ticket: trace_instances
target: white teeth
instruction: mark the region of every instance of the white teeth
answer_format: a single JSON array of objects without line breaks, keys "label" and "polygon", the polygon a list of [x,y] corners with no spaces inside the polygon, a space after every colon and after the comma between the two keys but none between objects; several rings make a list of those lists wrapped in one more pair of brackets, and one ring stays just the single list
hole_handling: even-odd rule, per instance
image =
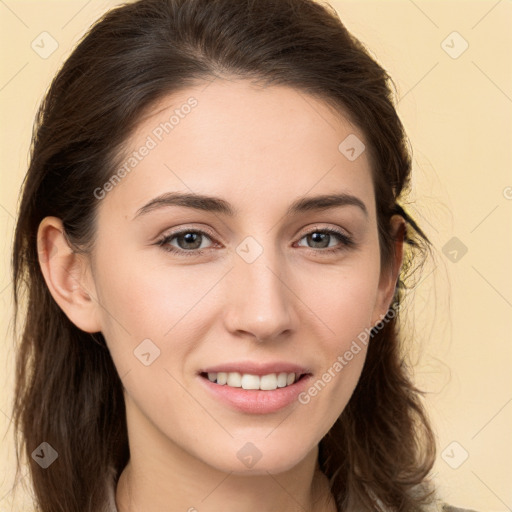
[{"label": "white teeth", "polygon": [[285,387],[287,384],[287,378],[288,374],[283,372],[284,373],[279,373],[277,377],[277,387],[282,388],[280,387]]},{"label": "white teeth", "polygon": [[241,378],[242,378],[241,374],[237,372],[229,372],[227,375],[227,385],[231,387],[237,387],[237,388],[242,386],[241,382]]},{"label": "white teeth", "polygon": [[273,390],[277,388],[277,375],[275,374],[269,374],[260,377],[260,389],[265,390]]},{"label": "white teeth", "polygon": [[247,390],[252,389],[259,389],[260,387],[260,377],[254,375],[248,374],[243,374],[242,378],[241,379],[241,384],[242,388]]},{"label": "white teeth", "polygon": [[238,372],[208,372],[208,378],[211,382],[215,382],[220,385],[227,385],[231,387],[242,388],[248,390],[274,390],[278,388],[282,388],[293,384],[300,375],[300,374],[282,372],[278,374],[274,373],[259,376],[251,374],[241,374]]}]

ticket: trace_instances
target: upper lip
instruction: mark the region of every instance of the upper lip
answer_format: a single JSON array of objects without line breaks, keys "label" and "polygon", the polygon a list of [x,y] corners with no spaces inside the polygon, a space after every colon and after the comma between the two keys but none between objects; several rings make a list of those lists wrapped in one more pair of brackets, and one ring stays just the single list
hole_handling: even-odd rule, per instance
[{"label": "upper lip", "polygon": [[251,361],[242,361],[240,362],[231,362],[223,363],[201,369],[199,373],[237,372],[242,374],[263,375],[275,373],[287,373],[306,374],[311,373],[308,368],[292,363],[280,361],[266,363]]}]

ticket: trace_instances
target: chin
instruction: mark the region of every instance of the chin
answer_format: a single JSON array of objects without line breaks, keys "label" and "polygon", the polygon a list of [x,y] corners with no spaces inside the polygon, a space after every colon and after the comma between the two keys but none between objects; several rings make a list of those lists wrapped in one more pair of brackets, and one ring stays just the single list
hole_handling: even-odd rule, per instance
[{"label": "chin", "polygon": [[214,454],[209,450],[202,459],[206,463],[222,472],[231,473],[238,475],[249,475],[253,476],[283,473],[293,468],[301,462],[316,447],[315,443],[308,445],[297,438],[288,437],[288,442],[284,442],[276,436],[274,440],[266,439],[247,441],[234,440],[228,445],[221,446],[220,442]]}]

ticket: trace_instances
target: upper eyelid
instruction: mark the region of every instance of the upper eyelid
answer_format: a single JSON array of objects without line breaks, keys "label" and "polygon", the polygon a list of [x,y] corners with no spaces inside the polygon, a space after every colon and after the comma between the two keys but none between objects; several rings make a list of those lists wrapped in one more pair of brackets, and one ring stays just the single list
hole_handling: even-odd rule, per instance
[{"label": "upper eyelid", "polygon": [[161,239],[168,239],[173,238],[182,234],[192,232],[197,232],[207,236],[212,239],[216,240],[216,237],[214,235],[204,228],[189,227],[184,227],[186,228],[181,228],[173,232],[165,233],[158,238]]}]

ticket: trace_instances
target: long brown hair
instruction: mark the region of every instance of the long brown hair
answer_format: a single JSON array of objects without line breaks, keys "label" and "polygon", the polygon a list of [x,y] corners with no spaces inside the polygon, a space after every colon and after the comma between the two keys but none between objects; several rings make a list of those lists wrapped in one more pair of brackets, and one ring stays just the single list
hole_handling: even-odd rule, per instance
[{"label": "long brown hair", "polygon": [[[386,72],[342,24],[333,8],[312,0],[141,0],[115,8],[103,16],[86,34],[55,77],[39,109],[33,132],[30,164],[23,186],[13,250],[13,273],[16,322],[23,316],[16,365],[16,384],[13,417],[17,431],[18,474],[20,459],[27,456],[38,509],[43,512],[94,512],[105,500],[109,467],[115,467],[117,479],[129,458],[123,387],[101,333],[88,334],[75,327],[57,305],[46,286],[38,261],[36,237],[39,224],[46,215],[62,219],[68,241],[81,251],[93,248],[98,201],[92,191],[103,185],[115,171],[123,145],[145,112],[164,96],[218,76],[250,79],[265,85],[282,84],[317,97],[349,117],[365,134],[372,162],[382,263],[386,266],[392,259],[394,243],[389,221],[393,214],[403,215],[407,222],[406,240],[408,249],[393,303],[395,315],[379,330],[373,332],[361,378],[347,407],[319,445],[319,465],[329,479],[338,510],[375,510],[380,503],[400,511],[421,510],[431,490],[425,485],[435,457],[435,441],[419,393],[411,381],[404,349],[407,341],[398,338],[398,312],[407,273],[429,245],[427,238],[398,204],[409,183],[411,159],[404,130],[394,106],[392,83]],[[59,459],[44,470],[30,456],[42,441],[57,449]]]}]

